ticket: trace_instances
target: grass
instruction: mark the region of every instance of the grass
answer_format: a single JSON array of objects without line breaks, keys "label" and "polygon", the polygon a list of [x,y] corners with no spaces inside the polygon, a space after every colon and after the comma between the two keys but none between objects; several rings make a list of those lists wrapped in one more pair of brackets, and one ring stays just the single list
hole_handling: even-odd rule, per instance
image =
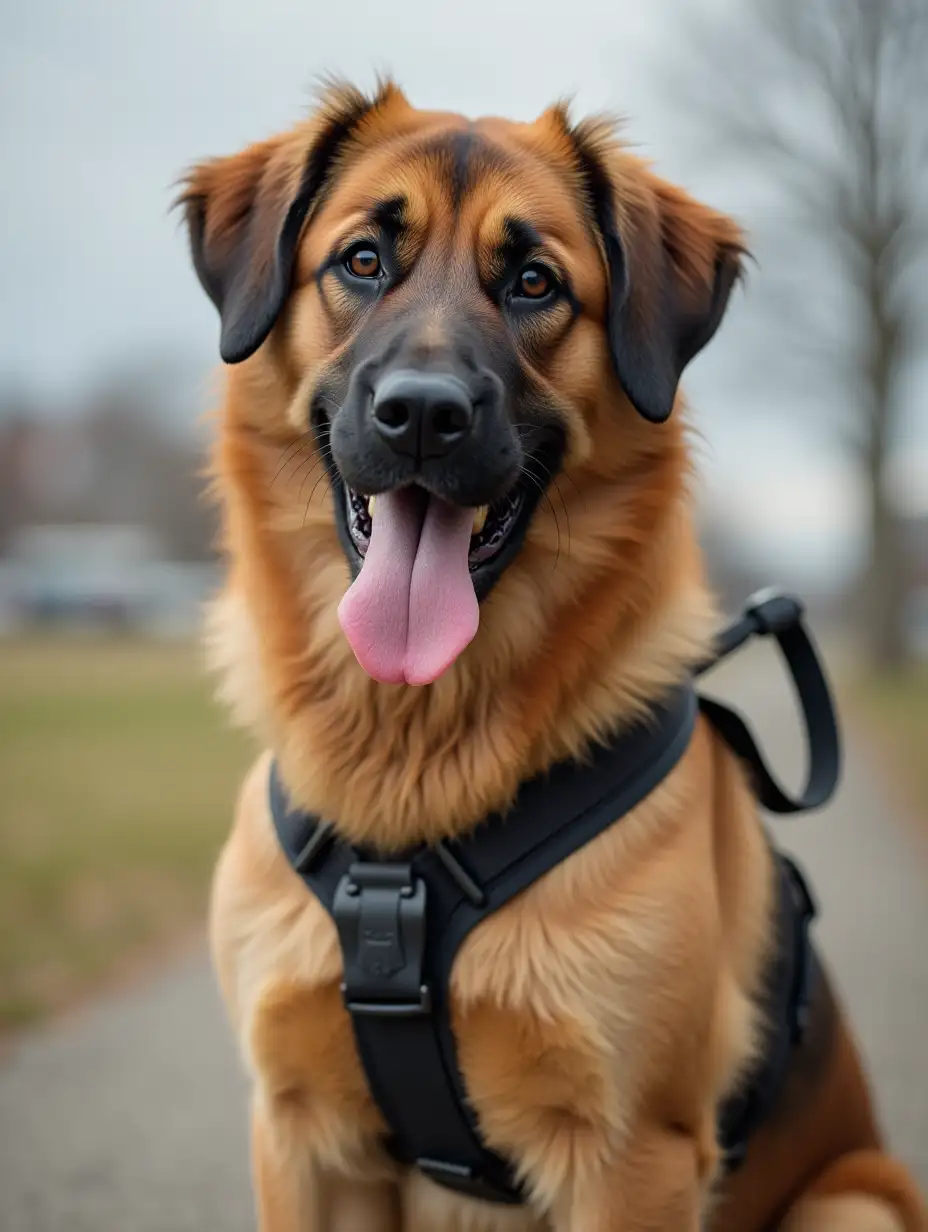
[{"label": "grass", "polygon": [[877,744],[922,822],[928,824],[928,664],[922,664],[894,677],[877,677],[860,682],[853,691],[852,699],[876,739]]},{"label": "grass", "polygon": [[0,642],[0,1030],[37,1019],[119,973],[186,932],[202,917],[212,865],[229,823],[235,792],[252,751],[246,737],[234,732],[213,702],[196,648],[123,641],[35,640]]}]

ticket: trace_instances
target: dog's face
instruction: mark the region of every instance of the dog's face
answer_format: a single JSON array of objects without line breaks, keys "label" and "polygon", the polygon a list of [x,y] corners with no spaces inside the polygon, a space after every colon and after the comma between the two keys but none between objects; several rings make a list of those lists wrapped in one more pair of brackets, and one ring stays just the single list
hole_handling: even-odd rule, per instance
[{"label": "dog's face", "polygon": [[741,240],[734,225],[657,180],[618,146],[603,123],[573,128],[557,107],[530,125],[415,111],[395,88],[387,86],[371,101],[350,90],[332,91],[311,122],[285,136],[194,170],[184,196],[197,274],[222,315],[221,355],[230,364],[267,352],[298,388],[301,409],[331,476],[336,528],[354,582],[340,604],[341,625],[361,665],[378,681],[424,684],[440,675],[474,637],[481,602],[516,559],[549,484],[566,462],[595,453],[601,417],[638,413],[656,434],[671,412],[681,371],[715,331],[738,272]]}]

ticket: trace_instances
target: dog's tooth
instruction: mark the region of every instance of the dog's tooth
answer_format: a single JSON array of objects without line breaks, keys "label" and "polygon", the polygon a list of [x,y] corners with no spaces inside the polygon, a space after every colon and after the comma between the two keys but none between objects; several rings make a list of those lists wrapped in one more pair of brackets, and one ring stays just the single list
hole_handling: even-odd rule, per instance
[{"label": "dog's tooth", "polygon": [[367,498],[367,507],[368,515],[372,517],[374,510],[375,501],[376,497],[373,495]]},{"label": "dog's tooth", "polygon": [[484,529],[488,514],[488,506],[484,505],[476,509],[473,517],[472,534],[478,534]]}]

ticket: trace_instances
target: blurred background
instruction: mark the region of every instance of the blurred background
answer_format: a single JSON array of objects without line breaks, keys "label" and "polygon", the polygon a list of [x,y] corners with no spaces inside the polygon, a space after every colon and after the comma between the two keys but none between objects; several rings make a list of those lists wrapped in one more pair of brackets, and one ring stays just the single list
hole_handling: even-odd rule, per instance
[{"label": "blurred background", "polygon": [[315,77],[334,71],[369,86],[378,70],[393,73],[415,104],[530,119],[555,98],[572,94],[576,114],[605,109],[624,116],[626,137],[665,174],[744,223],[755,260],[718,337],[686,374],[700,468],[700,519],[713,577],[728,608],[768,583],[797,589],[809,602],[853,724],[873,761],[876,805],[919,833],[928,819],[928,7],[924,0],[608,0],[535,0],[531,6],[476,0],[452,10],[426,0],[328,5],[287,0],[162,0],[154,6],[99,0],[0,0],[0,781],[0,1035],[9,1039],[191,937],[249,746],[212,703],[197,649],[200,606],[217,584],[213,512],[202,498],[201,474],[217,358],[218,323],[190,268],[178,219],[169,212],[176,178],[193,159],[232,151],[293,122],[308,102]]}]

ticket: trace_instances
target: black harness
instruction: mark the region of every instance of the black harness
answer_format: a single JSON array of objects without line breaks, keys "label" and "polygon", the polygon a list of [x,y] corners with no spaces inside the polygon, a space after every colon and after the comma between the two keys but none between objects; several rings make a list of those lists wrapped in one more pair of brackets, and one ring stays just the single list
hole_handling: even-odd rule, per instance
[{"label": "black harness", "polygon": [[[755,635],[773,635],[783,653],[803,710],[810,757],[806,787],[798,797],[789,796],[773,779],[743,718],[719,702],[697,695],[691,681],[677,688],[644,720],[591,751],[588,761],[559,763],[543,775],[523,784],[510,812],[490,816],[466,836],[383,856],[345,843],[326,820],[291,808],[275,765],[270,780],[271,810],[279,841],[293,868],[335,920],[344,960],[343,992],[369,1088],[389,1127],[388,1150],[400,1163],[418,1168],[436,1182],[476,1198],[512,1204],[524,1200],[510,1163],[484,1145],[457,1061],[449,1007],[450,972],[459,946],[478,923],[634,808],[665,778],[686,751],[700,710],[749,768],[759,802],[775,813],[789,813],[818,807],[832,795],[839,773],[838,733],[828,686],[796,599],[767,591],[751,600],[742,617],[719,636],[715,655],[696,671],[699,675]],[[771,1027],[766,1052],[747,1085],[719,1109],[719,1140],[730,1168],[740,1163],[750,1135],[771,1108],[783,1084],[794,1046],[802,1037],[816,963],[807,932],[815,909],[800,872],[785,856],[777,856],[779,945],[766,978],[765,1007]]]}]

